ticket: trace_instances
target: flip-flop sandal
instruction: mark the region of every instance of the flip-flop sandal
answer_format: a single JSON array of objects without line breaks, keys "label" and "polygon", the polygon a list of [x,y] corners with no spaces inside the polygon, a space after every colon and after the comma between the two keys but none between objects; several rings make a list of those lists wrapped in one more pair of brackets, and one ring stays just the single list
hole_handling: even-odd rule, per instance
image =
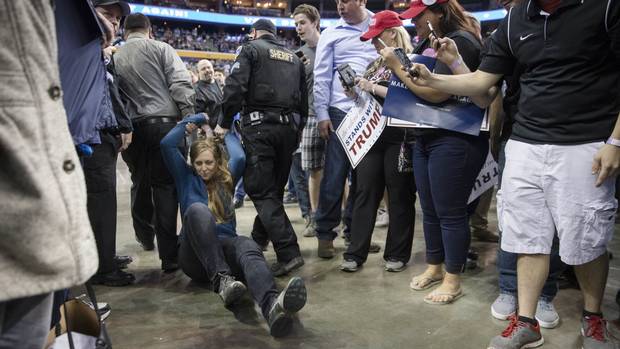
[{"label": "flip-flop sandal", "polygon": [[[458,299],[464,296],[464,294],[461,290],[456,291],[458,292],[452,293],[432,292],[427,296],[423,299],[425,303],[432,305],[445,305],[450,304],[454,302]],[[449,296],[447,300],[441,301],[434,301],[431,299],[426,298],[431,295],[436,296]]]},{"label": "flip-flop sandal", "polygon": [[414,277],[410,284],[410,288],[417,291],[421,291],[426,290],[443,281],[443,277],[436,279],[431,278],[424,276],[416,276],[418,277]]}]

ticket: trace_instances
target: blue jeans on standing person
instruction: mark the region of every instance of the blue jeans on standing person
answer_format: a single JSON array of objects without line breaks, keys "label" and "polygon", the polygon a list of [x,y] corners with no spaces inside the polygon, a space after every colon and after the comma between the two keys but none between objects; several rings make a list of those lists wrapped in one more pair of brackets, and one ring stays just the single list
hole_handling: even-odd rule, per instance
[{"label": "blue jeans on standing person", "polygon": [[[345,182],[351,168],[350,163],[345,152],[336,135],[335,132],[331,132],[326,146],[324,174],[321,181],[318,206],[315,216],[317,238],[320,240],[334,240],[337,234],[334,230],[340,224],[341,218],[341,210],[342,198]],[[329,111],[330,118],[334,130],[336,130],[346,115],[346,112],[330,106]]]},{"label": "blue jeans on standing person", "polygon": [[[498,284],[501,294],[508,294],[517,297],[517,260],[518,254],[507,252],[501,249],[501,231],[499,231],[500,237],[497,260],[497,266],[499,274]],[[558,291],[558,278],[564,270],[566,266],[561,260],[559,256],[559,241],[557,235],[554,239],[551,251],[550,258],[549,274],[542,290],[540,298],[544,299],[545,301],[550,302],[554,299]],[[503,140],[500,145],[498,164],[499,170],[499,182],[501,188],[501,182],[503,171],[505,164],[505,148],[507,141]]]},{"label": "blue jeans on standing person", "polygon": [[[292,182],[296,192],[295,196],[296,195],[302,215],[302,217],[306,218],[311,216],[312,212],[311,211],[309,195],[308,188],[308,177],[306,173],[301,166],[301,152],[296,152],[293,157],[290,174],[289,175],[289,182],[290,184]],[[289,195],[291,192],[289,183],[289,191]]]},{"label": "blue jeans on standing person", "polygon": [[234,195],[237,200],[244,200],[244,199],[246,195],[244,188],[243,182],[243,178],[241,177],[238,182],[235,189],[235,193]]},{"label": "blue jeans on standing person", "polygon": [[453,274],[461,273],[464,269],[470,242],[470,234],[468,220],[469,216],[467,203],[475,180],[483,165],[487,155],[489,146],[487,137],[481,136],[474,136],[447,131],[438,130],[431,133],[422,135],[416,138],[413,157],[414,174],[423,215],[423,226],[426,245],[426,260],[428,264],[433,265],[444,263],[446,272]]}]

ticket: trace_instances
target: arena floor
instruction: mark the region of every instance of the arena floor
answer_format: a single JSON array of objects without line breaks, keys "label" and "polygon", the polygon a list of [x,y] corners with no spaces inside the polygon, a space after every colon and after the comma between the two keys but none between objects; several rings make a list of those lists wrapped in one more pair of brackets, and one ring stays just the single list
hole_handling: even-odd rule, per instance
[{"label": "arena floor", "polygon": [[[421,227],[421,215],[417,213],[413,255],[408,269],[400,273],[388,273],[383,270],[382,253],[371,255],[362,269],[356,273],[344,273],[339,270],[344,244],[340,237],[335,241],[340,255],[332,260],[321,260],[316,255],[316,239],[299,237],[300,245],[307,265],[294,274],[304,278],[308,289],[308,303],[301,312],[293,334],[284,339],[276,340],[269,336],[266,323],[248,295],[233,309],[226,309],[217,295],[203,286],[194,283],[180,271],[172,274],[162,274],[156,251],[144,252],[134,239],[129,208],[129,178],[123,162],[119,160],[118,234],[117,253],[134,256],[134,261],[128,270],[136,275],[136,285],[121,288],[97,287],[99,301],[109,302],[113,311],[106,323],[115,349],[162,348],[188,349],[211,348],[426,348],[485,348],[490,338],[503,330],[507,323],[491,319],[490,306],[497,295],[496,244],[475,242],[473,246],[480,254],[479,268],[465,274],[463,288],[466,295],[453,305],[433,306],[423,303],[426,292],[414,292],[409,287],[410,278],[424,270],[424,242]],[[543,331],[546,349],[581,348],[578,330],[582,304],[579,292],[575,290],[561,290],[555,302],[562,321],[557,329]],[[613,300],[620,286],[620,262],[612,259],[604,309],[607,318],[618,318],[618,308]],[[245,207],[236,211],[240,234],[248,235],[256,212],[250,202],[245,201]],[[298,234],[304,229],[298,206],[285,207]],[[385,228],[375,230],[374,241],[384,246]],[[620,258],[620,244],[614,240],[611,248]],[[275,257],[271,246],[265,256],[270,263]],[[490,212],[491,227],[496,227],[496,213]],[[283,287],[289,278],[277,279],[278,287]]]}]

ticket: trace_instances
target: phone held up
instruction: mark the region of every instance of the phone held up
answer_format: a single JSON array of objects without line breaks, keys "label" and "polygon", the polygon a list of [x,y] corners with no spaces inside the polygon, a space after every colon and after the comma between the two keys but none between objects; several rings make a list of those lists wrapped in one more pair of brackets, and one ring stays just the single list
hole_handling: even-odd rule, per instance
[{"label": "phone held up", "polygon": [[345,89],[352,89],[355,85],[355,81],[356,75],[355,71],[351,68],[349,64],[345,63],[346,64],[338,65],[337,70],[341,79],[342,84]]}]

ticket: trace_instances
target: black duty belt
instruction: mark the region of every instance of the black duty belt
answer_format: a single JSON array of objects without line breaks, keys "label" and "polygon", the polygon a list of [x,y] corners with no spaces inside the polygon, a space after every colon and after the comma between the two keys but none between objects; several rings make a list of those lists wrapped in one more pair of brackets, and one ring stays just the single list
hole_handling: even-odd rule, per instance
[{"label": "black duty belt", "polygon": [[167,123],[176,123],[177,119],[176,118],[166,117],[149,117],[133,123],[134,128],[135,127],[143,127],[149,125]]},{"label": "black duty belt", "polygon": [[286,114],[266,113],[257,111],[244,115],[241,118],[243,126],[251,126],[258,125],[264,123],[268,123],[283,124],[287,125],[291,123],[292,119],[292,114]]}]

